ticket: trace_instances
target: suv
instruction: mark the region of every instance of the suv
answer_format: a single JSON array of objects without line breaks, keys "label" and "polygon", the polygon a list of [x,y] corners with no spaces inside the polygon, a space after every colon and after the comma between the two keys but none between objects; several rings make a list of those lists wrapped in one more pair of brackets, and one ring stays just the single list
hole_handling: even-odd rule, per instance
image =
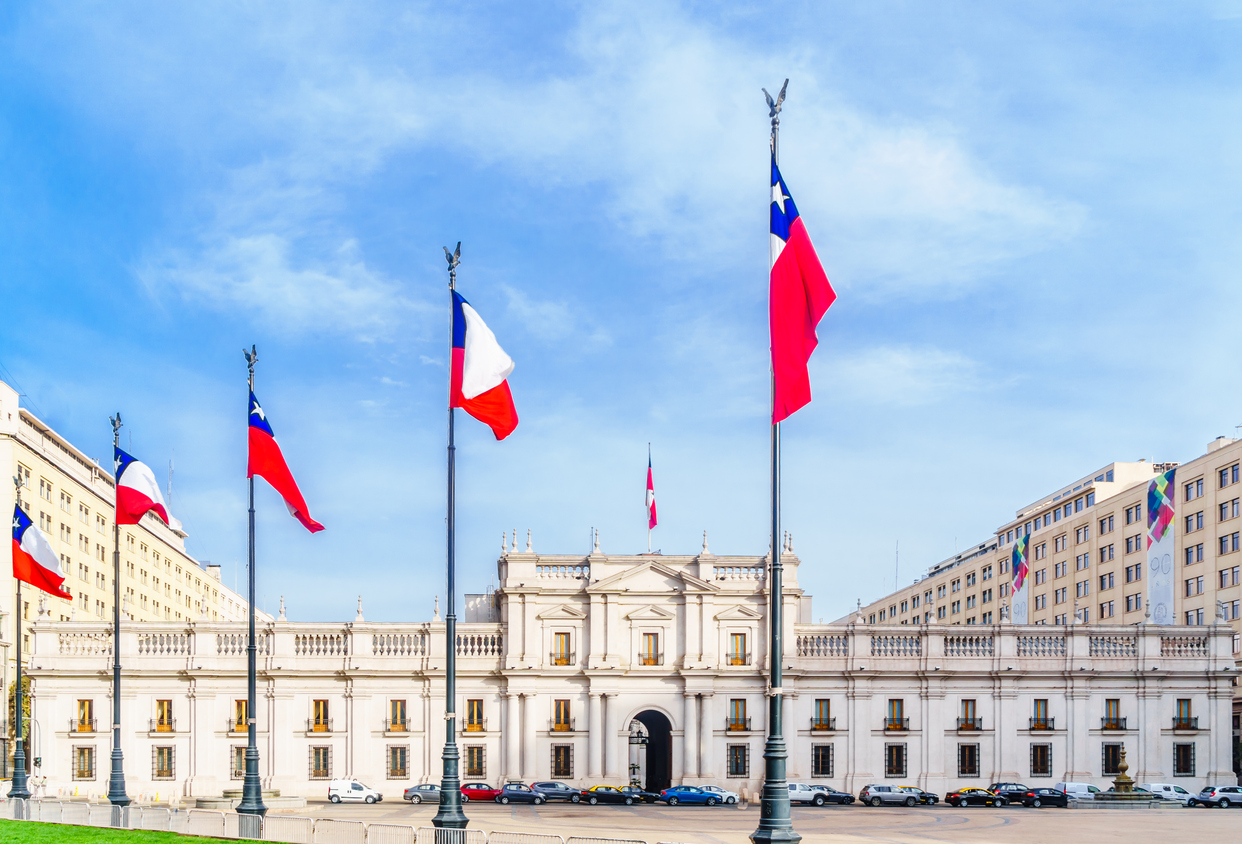
[{"label": "suv", "polygon": [[1219,808],[1242,807],[1242,787],[1236,786],[1205,786],[1200,793],[1187,802],[1188,806],[1201,805],[1205,807],[1210,807],[1214,806]]},{"label": "suv", "polygon": [[901,790],[896,786],[869,784],[863,787],[859,794],[859,801],[864,804],[877,807],[885,803],[912,806],[918,804],[918,798]]},{"label": "suv", "polygon": [[828,800],[827,794],[804,783],[788,782],[789,799],[791,803],[810,803],[816,806],[823,806]]},{"label": "suv", "polygon": [[532,790],[543,796],[546,801],[563,800],[578,804],[581,799],[581,791],[571,787],[561,782],[553,781],[544,781],[531,783]]},{"label": "suv", "polygon": [[372,804],[382,801],[383,797],[382,793],[367,787],[358,781],[351,779],[334,779],[329,783],[328,798],[332,803],[349,802],[354,801]]},{"label": "suv", "polygon": [[1016,783],[994,783],[989,786],[987,790],[1004,798],[1006,804],[1013,803],[1020,803],[1027,792],[1031,790],[1027,785]]}]

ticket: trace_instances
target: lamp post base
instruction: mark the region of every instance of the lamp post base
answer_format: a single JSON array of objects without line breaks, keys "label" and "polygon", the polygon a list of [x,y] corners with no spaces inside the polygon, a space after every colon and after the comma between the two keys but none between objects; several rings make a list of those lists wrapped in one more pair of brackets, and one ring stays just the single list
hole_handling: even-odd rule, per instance
[{"label": "lamp post base", "polygon": [[11,784],[11,788],[7,795],[8,798],[21,799],[29,799],[31,795],[29,790],[25,763],[24,742],[20,740],[15,743],[14,758],[14,771]]},{"label": "lamp post base", "polygon": [[119,748],[114,748],[111,755],[111,773],[109,783],[108,800],[113,806],[124,807],[130,805],[131,801],[126,792],[126,783],[123,771],[123,754]]},{"label": "lamp post base", "polygon": [[449,829],[465,829],[470,821],[462,809],[462,797],[460,789],[459,764],[459,752],[455,742],[450,741],[445,747],[443,754],[443,772],[438,810],[432,821],[434,827]]},{"label": "lamp post base", "polygon": [[769,844],[776,841],[785,844],[797,844],[803,838],[793,829],[790,808],[790,802],[785,770],[787,756],[786,747],[782,737],[769,737],[765,745],[765,779],[760,804],[761,818],[757,829],[749,836],[754,844]]}]

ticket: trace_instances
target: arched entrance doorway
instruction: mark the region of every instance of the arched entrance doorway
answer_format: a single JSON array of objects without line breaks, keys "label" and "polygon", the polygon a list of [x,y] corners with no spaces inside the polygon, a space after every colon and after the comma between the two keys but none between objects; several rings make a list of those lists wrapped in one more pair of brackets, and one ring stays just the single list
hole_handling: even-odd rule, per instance
[{"label": "arched entrance doorway", "polygon": [[645,790],[656,793],[671,786],[672,739],[672,726],[668,718],[662,713],[655,710],[644,710],[633,718],[645,727],[647,741],[645,748],[645,781],[643,785]]}]

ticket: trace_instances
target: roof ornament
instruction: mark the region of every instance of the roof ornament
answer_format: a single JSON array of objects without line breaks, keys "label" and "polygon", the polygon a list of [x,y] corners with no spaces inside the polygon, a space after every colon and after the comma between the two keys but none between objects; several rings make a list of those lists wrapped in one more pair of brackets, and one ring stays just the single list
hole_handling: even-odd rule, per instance
[{"label": "roof ornament", "polygon": [[707,532],[705,529],[703,533],[703,538],[701,551],[701,555],[706,555],[710,554],[707,537]]},{"label": "roof ornament", "polygon": [[354,620],[356,622],[364,622],[365,620],[363,615],[362,602],[362,598],[360,594],[357,599],[357,614]]},{"label": "roof ornament", "polygon": [[280,595],[279,612],[277,620],[282,622],[287,620],[285,608],[284,596]]},{"label": "roof ornament", "polygon": [[533,554],[532,535],[532,531],[528,527],[528,533],[527,537],[525,553],[529,554]]}]

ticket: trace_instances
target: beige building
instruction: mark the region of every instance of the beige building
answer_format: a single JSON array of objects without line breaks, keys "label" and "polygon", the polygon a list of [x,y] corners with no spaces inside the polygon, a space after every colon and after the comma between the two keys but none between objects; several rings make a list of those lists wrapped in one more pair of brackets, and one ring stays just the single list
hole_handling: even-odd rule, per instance
[{"label": "beige building", "polygon": [[[44,620],[110,623],[113,610],[113,567],[114,477],[26,409],[19,407],[18,393],[0,381],[0,466],[4,467],[4,482],[0,484],[0,508],[11,515],[15,497],[14,477],[20,479],[22,506],[58,552],[66,578],[64,586],[75,595],[72,601],[55,598],[30,587],[22,589],[22,621],[33,623],[44,609]],[[240,621],[246,618],[246,601],[221,583],[219,566],[203,565],[186,552],[186,533],[176,517],[167,525],[149,513],[140,524],[121,527],[121,585],[123,613],[135,622]],[[0,558],[0,646],[3,650],[2,675],[5,690],[12,683],[15,666],[15,618],[16,582],[12,576],[11,543],[5,541]],[[23,652],[31,645],[28,627],[24,627]]]}]

